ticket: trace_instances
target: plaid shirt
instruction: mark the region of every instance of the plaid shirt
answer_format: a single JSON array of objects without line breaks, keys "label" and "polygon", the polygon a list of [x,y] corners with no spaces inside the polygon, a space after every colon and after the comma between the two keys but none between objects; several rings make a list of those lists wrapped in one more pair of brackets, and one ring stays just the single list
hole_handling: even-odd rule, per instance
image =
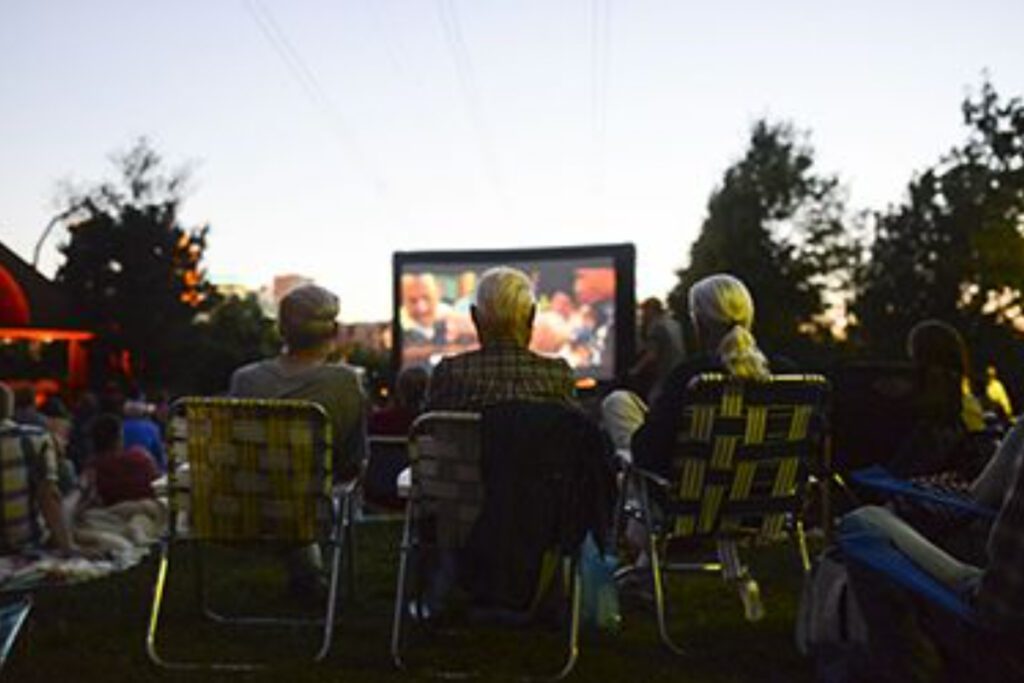
[{"label": "plaid shirt", "polygon": [[1018,456],[1013,480],[1013,485],[1004,501],[990,534],[988,542],[988,565],[983,575],[977,595],[977,605],[983,615],[998,624],[1024,626],[1024,457]]},{"label": "plaid shirt", "polygon": [[479,349],[443,359],[433,371],[427,407],[432,410],[478,410],[488,405],[510,400],[548,401],[570,403],[574,396],[574,378],[569,365],[562,359],[544,357],[510,342],[498,342]]},{"label": "plaid shirt", "polygon": [[51,437],[43,430],[35,426],[19,425],[10,420],[0,420],[0,552],[5,553],[15,552],[25,546],[40,542],[41,530],[38,520],[39,509],[36,500],[36,490],[43,481],[57,482],[58,477],[55,447]]}]

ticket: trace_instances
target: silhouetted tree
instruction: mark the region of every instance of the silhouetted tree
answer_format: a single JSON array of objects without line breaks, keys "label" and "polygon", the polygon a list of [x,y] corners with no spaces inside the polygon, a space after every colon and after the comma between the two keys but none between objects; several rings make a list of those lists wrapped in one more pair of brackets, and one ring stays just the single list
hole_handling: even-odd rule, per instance
[{"label": "silhouetted tree", "polygon": [[231,374],[235,369],[249,362],[275,355],[279,350],[281,342],[274,321],[265,315],[255,296],[251,294],[245,297],[232,296],[225,298],[215,296],[209,313],[198,317],[192,331],[195,341],[191,349],[193,372],[189,373],[189,385],[181,389],[206,394],[213,394],[225,391],[228,387]]},{"label": "silhouetted tree", "polygon": [[187,175],[186,171],[164,172],[160,156],[141,138],[127,153],[113,157],[119,176],[118,182],[105,182],[84,191],[71,192],[65,202],[74,210],[69,228],[70,240],[59,247],[65,258],[55,277],[66,289],[98,337],[92,346],[96,376],[128,370],[140,382],[162,383],[171,378],[194,316],[203,308],[210,289],[201,266],[208,228],[182,228],[177,216]]},{"label": "silhouetted tree", "polygon": [[937,165],[912,179],[905,202],[874,217],[875,235],[869,258],[858,278],[855,311],[863,343],[879,354],[901,354],[905,336],[912,325],[923,318],[938,317],[960,327],[978,355],[984,357],[1001,350],[1002,355],[1012,348],[1015,334],[1010,323],[1021,315],[1021,293],[1024,285],[1024,105],[1018,97],[1003,101],[990,82],[984,82],[976,98],[967,97],[962,106],[964,122],[970,131],[965,142],[948,153]]},{"label": "silhouetted tree", "polygon": [[687,313],[686,294],[692,283],[714,272],[729,272],[743,279],[753,294],[757,308],[757,336],[772,348],[791,348],[801,337],[825,330],[819,317],[826,311],[825,290],[840,292],[848,285],[859,250],[847,228],[844,197],[836,177],[818,175],[813,171],[814,154],[804,135],[795,131],[791,125],[759,121],[753,126],[746,155],[726,171],[721,185],[713,191],[700,235],[691,248],[690,266],[678,272],[680,282],[669,296],[674,310],[684,320]]}]

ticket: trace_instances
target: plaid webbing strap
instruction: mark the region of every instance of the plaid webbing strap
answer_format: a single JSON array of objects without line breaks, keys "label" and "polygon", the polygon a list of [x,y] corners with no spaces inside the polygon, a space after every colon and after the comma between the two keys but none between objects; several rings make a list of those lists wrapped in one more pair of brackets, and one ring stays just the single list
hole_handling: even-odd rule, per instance
[{"label": "plaid webbing strap", "polygon": [[462,547],[480,513],[483,499],[483,488],[481,470],[481,442],[479,416],[468,413],[428,413],[425,420],[417,422],[413,430],[409,451],[412,470],[412,495],[415,501],[422,504],[421,512],[436,522],[438,547],[448,549],[456,549]]},{"label": "plaid webbing strap", "polygon": [[29,462],[34,456],[32,438],[23,427],[8,427],[0,431],[0,552],[9,553],[38,540],[38,528],[32,510],[32,481]]},{"label": "plaid webbing strap", "polygon": [[325,515],[322,504],[330,490],[330,424],[322,407],[310,402],[272,399],[227,399],[189,398],[180,401],[186,421],[184,440],[174,444],[177,449],[184,448],[190,467],[190,499],[192,537],[208,540],[272,540],[306,542],[314,540]]},{"label": "plaid webbing strap", "polygon": [[672,462],[676,485],[670,490],[666,510],[672,520],[670,527],[674,536],[699,536],[751,527],[762,537],[774,537],[782,531],[787,513],[795,511],[800,501],[810,458],[819,456],[821,416],[827,394],[827,382],[819,375],[776,375],[762,381],[745,381],[712,372],[695,377],[688,387],[687,400]]}]

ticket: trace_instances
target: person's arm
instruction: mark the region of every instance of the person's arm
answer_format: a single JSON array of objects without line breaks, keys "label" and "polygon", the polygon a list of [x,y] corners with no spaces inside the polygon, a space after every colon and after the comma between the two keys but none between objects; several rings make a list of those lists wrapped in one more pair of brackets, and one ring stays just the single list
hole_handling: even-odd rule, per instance
[{"label": "person's arm", "polygon": [[660,395],[651,408],[643,424],[634,434],[631,447],[633,463],[640,467],[658,474],[666,474],[682,413],[686,388],[692,376],[692,370],[685,364],[677,367],[669,376]]},{"label": "person's arm", "polygon": [[72,551],[73,547],[71,536],[64,513],[59,491],[54,481],[44,480],[36,488],[36,498],[39,508],[55,545],[60,552],[68,553]]}]

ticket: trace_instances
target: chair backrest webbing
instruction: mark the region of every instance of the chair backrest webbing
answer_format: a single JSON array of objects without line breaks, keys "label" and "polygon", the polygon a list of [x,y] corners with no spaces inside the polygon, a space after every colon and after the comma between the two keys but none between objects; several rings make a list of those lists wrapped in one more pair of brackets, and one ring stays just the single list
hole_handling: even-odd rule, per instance
[{"label": "chair backrest webbing", "polygon": [[665,506],[669,519],[668,532],[677,538],[751,532],[763,537],[775,537],[782,531],[787,515],[799,510],[811,459],[820,457],[823,431],[823,413],[829,385],[819,375],[775,375],[763,381],[745,381],[714,372],[696,376],[688,387],[683,416],[672,458],[672,483]]},{"label": "chair backrest webbing", "polygon": [[455,549],[462,547],[480,513],[483,497],[481,461],[480,415],[475,413],[433,412],[419,417],[411,429],[409,454],[412,471],[412,499],[416,506],[416,513],[434,519],[436,526],[438,548]]},{"label": "chair backrest webbing", "polygon": [[228,541],[261,540],[306,542],[314,540],[326,515],[325,502],[331,486],[330,467],[331,439],[330,423],[323,408],[313,402],[273,399],[185,398],[176,403],[176,413],[184,418],[185,434],[172,432],[172,458],[188,460],[190,472],[191,537],[200,539]]}]

